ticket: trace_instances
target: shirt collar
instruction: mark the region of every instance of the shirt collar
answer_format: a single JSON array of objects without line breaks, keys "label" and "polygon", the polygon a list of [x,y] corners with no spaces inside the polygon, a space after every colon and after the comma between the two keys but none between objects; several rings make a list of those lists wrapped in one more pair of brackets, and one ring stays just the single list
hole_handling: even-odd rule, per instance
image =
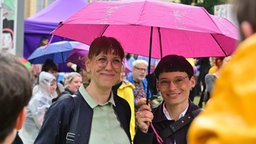
[{"label": "shirt collar", "polygon": [[[79,89],[79,91],[84,99],[92,109],[99,105],[100,104],[97,104],[94,100],[88,93],[83,85],[81,85]],[[112,90],[110,96],[110,97],[108,101],[104,104],[102,105],[105,105],[109,103],[111,103],[114,107],[115,105],[114,96]]]},{"label": "shirt collar", "polygon": [[[172,120],[172,119],[169,114],[165,106],[165,104],[163,104],[163,112],[165,116],[167,119],[168,120]],[[179,119],[184,116],[185,116],[186,113],[188,109],[188,107],[179,115]]]}]

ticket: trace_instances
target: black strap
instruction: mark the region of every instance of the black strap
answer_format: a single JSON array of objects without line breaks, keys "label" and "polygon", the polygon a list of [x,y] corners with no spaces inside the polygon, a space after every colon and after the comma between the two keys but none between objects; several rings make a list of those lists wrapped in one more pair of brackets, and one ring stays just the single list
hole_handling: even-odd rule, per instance
[{"label": "black strap", "polygon": [[61,96],[58,100],[59,101],[68,97],[72,97],[74,104],[74,111],[72,117],[72,121],[71,119],[69,130],[66,135],[66,144],[72,144],[76,141],[75,140],[77,124],[79,119],[79,115],[80,107],[78,100],[77,95],[73,94],[75,95],[67,94],[65,94]]},{"label": "black strap", "polygon": [[162,131],[158,133],[161,137],[163,139],[165,139],[183,127],[187,125],[192,122],[192,120],[203,110],[199,109],[197,109],[188,114],[171,124],[163,130]]}]

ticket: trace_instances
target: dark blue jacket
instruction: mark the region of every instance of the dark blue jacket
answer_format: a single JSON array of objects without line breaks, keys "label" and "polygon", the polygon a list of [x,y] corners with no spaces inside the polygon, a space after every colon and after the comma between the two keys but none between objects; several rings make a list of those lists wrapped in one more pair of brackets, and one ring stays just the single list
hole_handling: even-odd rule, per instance
[{"label": "dark blue jacket", "polygon": [[[66,140],[66,135],[69,129],[70,123],[72,119],[74,110],[74,102],[72,96],[64,99],[56,101],[49,109],[46,114],[44,122],[39,132],[39,134],[35,141],[35,144],[65,144]],[[85,101],[80,93],[76,93],[79,104],[75,104],[81,107],[80,108],[79,120],[77,123],[76,135],[74,144],[88,144],[90,135],[91,125],[93,113],[93,108],[92,110],[86,101]],[[116,105],[114,109],[121,124],[129,138],[131,139],[130,136],[129,128],[131,113],[129,105],[125,100],[115,95],[114,96],[114,100]]]}]

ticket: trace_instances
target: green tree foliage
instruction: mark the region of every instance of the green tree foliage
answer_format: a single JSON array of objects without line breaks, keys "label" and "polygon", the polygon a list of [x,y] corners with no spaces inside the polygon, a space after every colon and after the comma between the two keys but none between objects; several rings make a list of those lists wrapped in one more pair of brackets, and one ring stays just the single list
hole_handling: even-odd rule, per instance
[{"label": "green tree foliage", "polygon": [[197,6],[201,6],[205,8],[209,13],[214,14],[214,6],[217,5],[222,4],[226,2],[226,0],[203,0],[203,2],[202,2],[198,0],[181,0],[181,3],[185,4],[190,5],[193,3]]},{"label": "green tree foliage", "polygon": [[182,4],[191,5],[193,1],[194,0],[181,0],[181,2]]}]

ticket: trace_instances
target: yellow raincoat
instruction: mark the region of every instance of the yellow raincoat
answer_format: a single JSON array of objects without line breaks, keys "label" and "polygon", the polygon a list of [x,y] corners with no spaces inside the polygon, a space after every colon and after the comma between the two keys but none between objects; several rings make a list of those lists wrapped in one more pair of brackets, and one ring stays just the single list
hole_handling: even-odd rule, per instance
[{"label": "yellow raincoat", "polygon": [[255,65],[256,59],[256,33],[254,35],[248,38],[241,43],[236,51],[232,56],[231,60],[224,66],[222,70],[219,78],[216,82],[215,86],[213,90],[212,97],[207,104],[204,111],[193,121],[189,130],[188,135],[188,143],[191,144],[256,144],[256,69]]},{"label": "yellow raincoat", "polygon": [[132,141],[133,141],[135,134],[135,110],[134,101],[133,88],[135,88],[135,86],[131,83],[125,80],[124,80],[121,85],[118,89],[117,92],[118,96],[119,96],[124,99],[128,102],[131,109],[131,113],[130,128],[130,132]]}]

